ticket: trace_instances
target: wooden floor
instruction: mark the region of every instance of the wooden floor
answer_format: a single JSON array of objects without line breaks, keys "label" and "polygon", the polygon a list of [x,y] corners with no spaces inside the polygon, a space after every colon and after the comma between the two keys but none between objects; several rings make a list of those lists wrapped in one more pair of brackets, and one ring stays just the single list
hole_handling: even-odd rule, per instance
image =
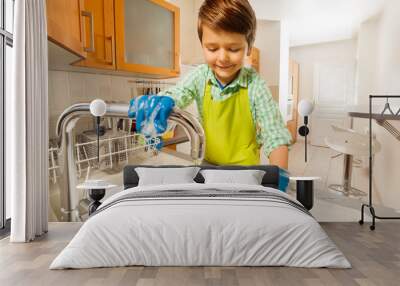
[{"label": "wooden floor", "polygon": [[66,285],[70,286],[79,285],[133,285],[142,286],[165,285],[169,286],[190,285],[225,285],[229,286],[240,285],[246,286],[251,285],[259,286],[264,285],[378,285],[386,286],[400,285],[400,223],[394,222],[379,222],[375,231],[370,231],[367,225],[360,226],[356,223],[325,223],[321,224],[328,234],[343,252],[352,264],[353,268],[348,270],[336,269],[312,269],[281,267],[137,267],[109,268],[82,270],[48,270],[49,264],[68,242],[80,227],[80,223],[50,223],[49,234],[29,244],[10,244],[7,238],[0,241],[0,285],[4,286],[13,285],[48,285],[57,286]]}]

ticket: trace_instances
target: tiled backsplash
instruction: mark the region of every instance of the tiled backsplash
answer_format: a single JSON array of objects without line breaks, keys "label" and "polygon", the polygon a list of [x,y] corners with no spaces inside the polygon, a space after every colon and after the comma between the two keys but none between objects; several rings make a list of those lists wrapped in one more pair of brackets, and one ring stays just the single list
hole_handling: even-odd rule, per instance
[{"label": "tiled backsplash", "polygon": [[128,78],[103,75],[92,74],[72,72],[54,71],[49,71],[49,117],[50,138],[55,137],[55,129],[57,120],[59,116],[65,109],[73,104],[85,102],[90,102],[96,98],[100,98],[109,101],[128,102],[130,98],[130,92],[128,84]]}]

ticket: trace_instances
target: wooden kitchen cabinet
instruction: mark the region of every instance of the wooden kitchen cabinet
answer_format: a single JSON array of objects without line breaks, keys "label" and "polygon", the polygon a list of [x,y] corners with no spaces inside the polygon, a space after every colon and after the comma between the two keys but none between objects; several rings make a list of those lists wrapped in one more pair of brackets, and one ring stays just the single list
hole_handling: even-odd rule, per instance
[{"label": "wooden kitchen cabinet", "polygon": [[260,52],[258,48],[254,47],[253,47],[250,55],[248,56],[246,56],[245,61],[246,66],[253,67],[259,74],[260,70]]},{"label": "wooden kitchen cabinet", "polygon": [[[134,74],[142,76],[164,78],[178,77],[180,72],[180,11],[178,7],[164,0],[47,0],[48,38],[57,45],[49,45],[49,67],[58,70],[85,71],[89,68],[96,69],[96,72],[123,74]],[[67,56],[56,47],[61,47],[79,56],[79,58]]]},{"label": "wooden kitchen cabinet", "polygon": [[116,70],[156,76],[162,78],[175,77],[179,76],[180,70],[179,56],[180,54],[180,11],[178,7],[164,0],[115,0],[115,18],[116,52]]},{"label": "wooden kitchen cabinet", "polygon": [[115,44],[114,21],[114,0],[84,0],[85,13],[92,16],[84,18],[84,34],[85,42],[90,44],[87,50],[87,54],[86,59],[73,64],[76,66],[104,69],[109,69],[113,70],[116,68],[115,59]]},{"label": "wooden kitchen cabinet", "polygon": [[47,28],[49,40],[69,51],[81,57],[86,57],[85,44],[83,34],[82,17],[82,13],[85,14],[84,9],[84,4],[82,0],[47,0],[46,4],[47,10]]}]

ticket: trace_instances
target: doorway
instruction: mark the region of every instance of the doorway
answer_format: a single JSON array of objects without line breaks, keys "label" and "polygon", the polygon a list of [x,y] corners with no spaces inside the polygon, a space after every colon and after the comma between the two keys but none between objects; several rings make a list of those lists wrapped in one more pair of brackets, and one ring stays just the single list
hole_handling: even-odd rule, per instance
[{"label": "doorway", "polygon": [[355,104],[355,94],[354,90],[355,76],[355,65],[343,64],[340,63],[336,64],[328,63],[330,64],[315,64],[314,68],[313,83],[315,106],[311,121],[312,131],[310,134],[311,145],[327,147],[323,139],[332,133],[331,124],[345,127],[349,127],[350,121],[347,114],[349,107]]}]

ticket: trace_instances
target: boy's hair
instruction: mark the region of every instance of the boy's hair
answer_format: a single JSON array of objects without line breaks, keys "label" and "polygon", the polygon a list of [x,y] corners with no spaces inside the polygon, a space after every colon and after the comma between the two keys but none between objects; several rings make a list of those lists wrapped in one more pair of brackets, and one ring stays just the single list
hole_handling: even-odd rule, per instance
[{"label": "boy's hair", "polygon": [[245,35],[250,50],[254,43],[256,30],[256,17],[254,11],[248,1],[249,0],[205,0],[202,5],[199,11],[198,24],[198,35],[202,43],[203,28],[203,24],[214,30],[220,30],[237,33]]}]

